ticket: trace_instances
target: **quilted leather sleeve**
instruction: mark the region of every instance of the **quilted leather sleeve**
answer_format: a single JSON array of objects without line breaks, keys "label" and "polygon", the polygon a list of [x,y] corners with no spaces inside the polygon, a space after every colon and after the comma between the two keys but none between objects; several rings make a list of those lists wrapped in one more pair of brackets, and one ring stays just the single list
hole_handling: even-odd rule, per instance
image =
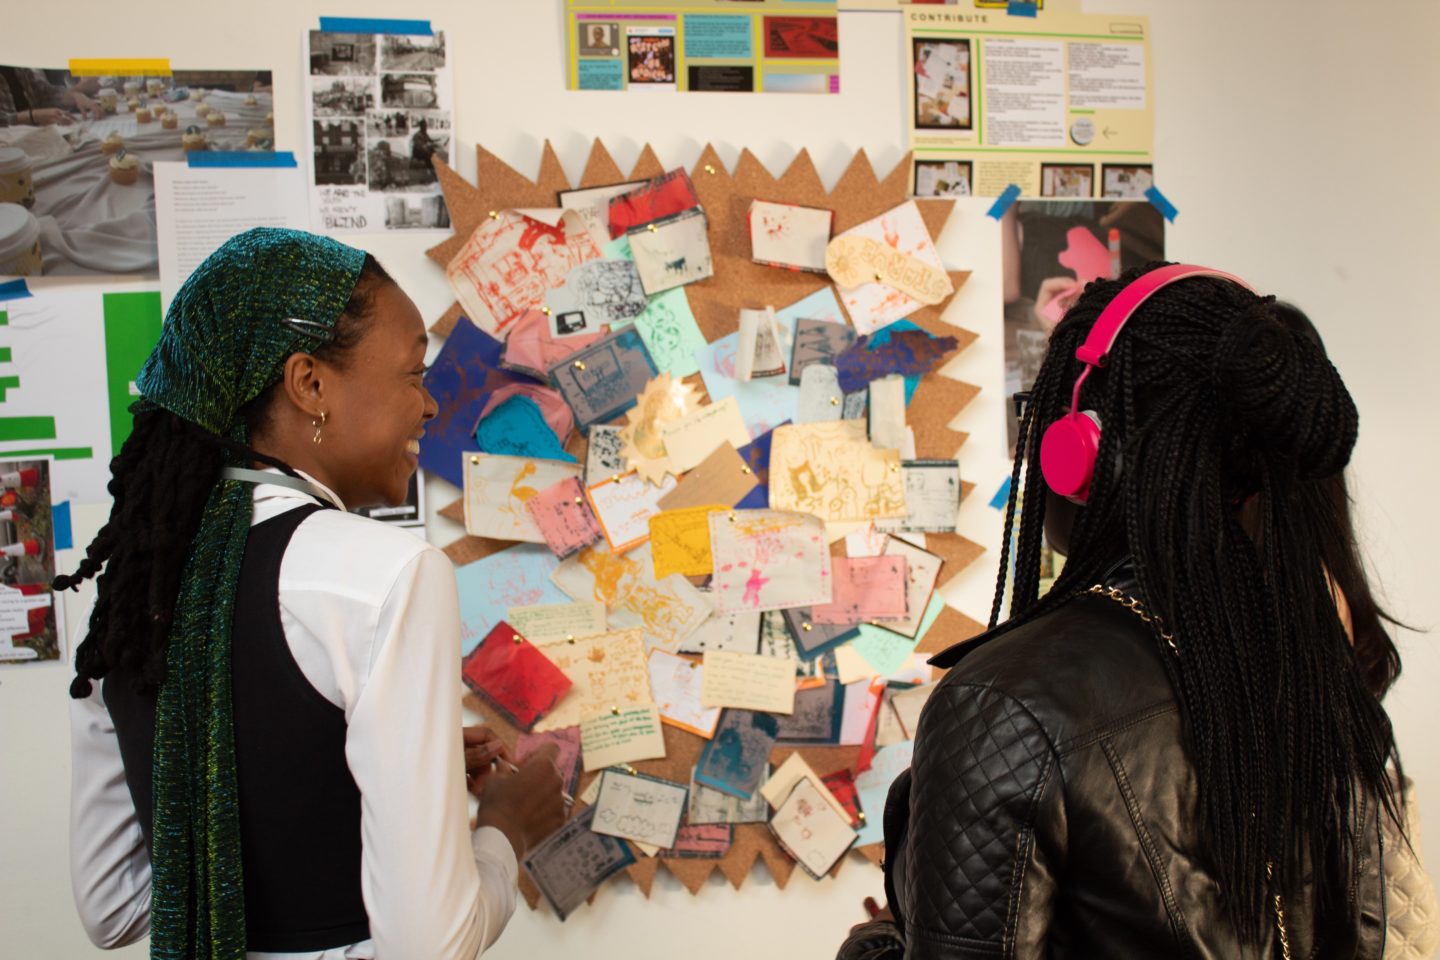
[{"label": "quilted leather sleeve", "polygon": [[912,768],[908,828],[900,858],[904,870],[896,878],[909,960],[937,958],[1036,958],[1046,956],[1045,942],[1054,908],[1056,875],[1063,869],[1066,827],[1058,758],[1041,724],[1019,701],[990,687],[943,682],[926,706],[920,722]]},{"label": "quilted leather sleeve", "polygon": [[1407,778],[1402,791],[1409,843],[1389,817],[1383,817],[1387,932],[1384,960],[1422,960],[1435,957],[1440,946],[1440,912],[1434,884],[1417,855],[1421,847],[1420,826],[1413,784]]}]

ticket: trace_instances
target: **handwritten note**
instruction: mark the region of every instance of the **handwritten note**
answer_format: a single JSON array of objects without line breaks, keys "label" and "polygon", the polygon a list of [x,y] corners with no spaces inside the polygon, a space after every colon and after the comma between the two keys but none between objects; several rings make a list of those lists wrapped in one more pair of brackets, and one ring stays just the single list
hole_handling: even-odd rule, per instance
[{"label": "handwritten note", "polygon": [[826,875],[845,852],[855,843],[857,834],[850,826],[848,813],[837,811],[827,803],[820,792],[823,787],[807,779],[799,781],[771,820],[771,829],[778,840],[808,874],[817,879]]},{"label": "handwritten note", "polygon": [[626,630],[573,639],[549,640],[536,645],[572,682],[573,686],[538,727],[542,731],[575,725],[585,718],[619,709],[624,710],[653,704],[642,636],[640,630]]},{"label": "handwritten note", "polygon": [[732,396],[702,407],[679,420],[663,425],[662,432],[666,453],[675,471],[683,472],[698,467],[721,443],[728,442],[736,448],[748,444],[751,438],[736,400]]},{"label": "handwritten note", "polygon": [[704,666],[700,698],[703,705],[709,707],[730,707],[790,715],[794,710],[795,676],[793,664],[785,660],[724,650],[708,650],[704,655]]},{"label": "handwritten note", "polygon": [[644,311],[634,319],[634,326],[642,338],[658,371],[669,373],[678,378],[693,375],[699,368],[695,352],[705,347],[706,342],[697,325],[683,288],[675,288],[652,298]]},{"label": "handwritten note", "polygon": [[791,754],[761,787],[761,793],[773,808],[779,808],[790,795],[796,784],[803,780],[807,780],[815,786],[818,796],[838,813],[848,816],[842,804],[836,799],[799,752]]},{"label": "handwritten note", "polygon": [[497,539],[544,543],[545,538],[525,504],[534,496],[565,479],[579,476],[579,465],[552,460],[503,456],[479,453],[467,456],[464,474],[464,513],[466,530],[471,535]]},{"label": "handwritten note", "polygon": [[584,768],[588,772],[617,764],[638,762],[642,760],[663,758],[666,752],[658,711],[654,705],[598,715],[585,719],[580,724]]},{"label": "handwritten note", "polygon": [[629,774],[613,770],[605,770],[601,775],[601,787],[597,798],[592,829],[598,833],[621,837],[667,849],[675,843],[688,803],[688,788],[684,785],[649,776]]},{"label": "handwritten note", "polygon": [[649,519],[660,512],[659,501],[667,494],[676,489],[677,481],[672,477],[665,477],[658,487],[648,482],[637,473],[629,473],[616,478],[606,479],[588,489],[587,493],[605,537],[613,552],[622,553],[643,543],[649,536]]},{"label": "handwritten note", "polygon": [[601,537],[602,529],[590,506],[578,477],[571,476],[541,491],[526,501],[526,507],[552,552],[561,557],[567,556]]},{"label": "handwritten note", "polygon": [[721,712],[719,707],[710,708],[702,705],[700,697],[703,668],[699,662],[658,649],[651,651],[648,664],[652,692],[663,723],[682,729],[708,739],[713,734]]},{"label": "handwritten note", "polygon": [[511,607],[508,611],[508,621],[519,633],[537,643],[554,640],[562,640],[605,633],[607,629],[604,604],[595,602],[577,602]]},{"label": "handwritten note", "polygon": [[844,557],[833,560],[834,595],[831,603],[812,608],[812,621],[823,624],[854,624],[864,621],[888,618],[904,618],[907,613],[907,565],[904,556],[883,555],[878,557]]},{"label": "handwritten note", "polygon": [[[680,652],[702,654],[708,650],[725,650],[753,654],[758,652],[761,618],[767,614],[747,612],[726,613],[716,613],[680,645]],[[708,598],[712,595],[708,589],[700,592]]]},{"label": "handwritten note", "polygon": [[568,821],[529,853],[524,862],[525,869],[562,921],[583,903],[607,879],[636,861],[625,841],[594,832],[591,828],[596,808],[590,807]]},{"label": "handwritten note", "polygon": [[722,612],[761,611],[828,602],[832,597],[830,559],[821,519],[806,513],[771,510],[738,510],[709,514],[711,549],[714,563],[712,584],[717,609]]},{"label": "handwritten note", "polygon": [[775,429],[769,469],[771,507],[812,514],[826,521],[853,522],[904,516],[906,505],[899,450],[874,448],[869,442],[864,422],[845,420],[835,422],[786,425]]},{"label": "handwritten note", "polygon": [[682,509],[668,509],[649,518],[650,544],[655,577],[660,579],[670,575],[698,576],[710,574],[713,565],[710,542],[709,513],[715,510],[726,510],[725,505],[709,504]]}]

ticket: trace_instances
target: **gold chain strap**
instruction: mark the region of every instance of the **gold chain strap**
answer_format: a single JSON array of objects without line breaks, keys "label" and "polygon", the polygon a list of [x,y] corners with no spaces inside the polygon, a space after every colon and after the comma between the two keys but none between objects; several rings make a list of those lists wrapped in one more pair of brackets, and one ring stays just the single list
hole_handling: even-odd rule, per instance
[{"label": "gold chain strap", "polygon": [[1143,601],[1129,596],[1117,588],[1108,588],[1101,584],[1095,584],[1089,589],[1089,593],[1100,595],[1119,603],[1147,624],[1153,623],[1159,631],[1161,638],[1165,640],[1175,655],[1180,655],[1173,636],[1164,629],[1163,620],[1157,615],[1149,613],[1145,608]]},{"label": "gold chain strap", "polygon": [[[1292,956],[1281,895],[1277,892],[1273,897],[1273,904],[1279,941],[1283,960],[1292,960]],[[1272,880],[1273,864],[1267,862],[1266,867],[1267,880]]]}]

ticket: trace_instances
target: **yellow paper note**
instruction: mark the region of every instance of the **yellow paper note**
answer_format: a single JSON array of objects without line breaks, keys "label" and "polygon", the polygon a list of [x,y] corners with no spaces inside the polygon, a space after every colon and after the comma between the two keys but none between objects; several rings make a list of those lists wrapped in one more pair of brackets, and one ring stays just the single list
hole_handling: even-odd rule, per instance
[{"label": "yellow paper note", "polygon": [[874,677],[878,675],[866,660],[856,651],[851,643],[845,643],[834,650],[839,682],[844,685]]},{"label": "yellow paper note", "polygon": [[570,678],[573,685],[550,712],[535,727],[540,732],[575,725],[584,717],[653,704],[642,630],[633,629],[584,637],[537,642],[536,646]]},{"label": "yellow paper note", "polygon": [[827,272],[841,288],[854,288],[873,281],[898,290],[922,304],[936,304],[954,292],[953,284],[944,270],[895,249],[883,242],[866,236],[848,235],[835,238],[828,244],[825,257]]},{"label": "yellow paper note", "polygon": [[666,752],[658,710],[653,704],[626,710],[614,711],[589,717],[580,722],[582,756],[586,773],[618,764],[665,757]]},{"label": "yellow paper note", "polygon": [[751,439],[736,399],[732,396],[713,404],[702,407],[678,420],[665,424],[661,427],[667,457],[674,472],[684,472],[696,467],[724,442],[728,441],[738,449],[750,443]]},{"label": "yellow paper note", "polygon": [[771,776],[761,787],[761,793],[772,808],[777,808],[783,803],[800,780],[809,780],[816,788],[822,797],[847,823],[851,823],[851,815],[838,800],[803,758],[797,751],[791,755]]},{"label": "yellow paper note", "polygon": [[796,682],[794,662],[790,660],[722,650],[707,650],[704,655],[701,691],[701,704],[707,707],[729,707],[789,715],[793,713]]},{"label": "yellow paper note", "polygon": [[905,489],[898,450],[874,448],[868,441],[865,421],[845,420],[776,427],[774,431],[769,474],[771,508],[812,514],[830,522],[845,523],[904,516],[906,511]]},{"label": "yellow paper note", "polygon": [[515,630],[534,643],[552,640],[564,640],[570,637],[582,637],[605,633],[607,628],[604,604],[596,602],[579,602],[575,603],[535,605],[509,608],[506,620]]},{"label": "yellow paper note", "polygon": [[661,579],[673,573],[689,576],[708,575],[713,570],[708,515],[712,511],[729,509],[723,505],[713,504],[678,510],[665,511],[650,518],[650,535],[655,579]]}]

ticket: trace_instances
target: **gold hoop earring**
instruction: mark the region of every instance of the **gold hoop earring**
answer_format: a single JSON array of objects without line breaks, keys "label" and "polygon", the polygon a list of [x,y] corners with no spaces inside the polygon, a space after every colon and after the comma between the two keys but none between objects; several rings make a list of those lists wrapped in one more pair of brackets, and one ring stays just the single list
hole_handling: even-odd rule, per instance
[{"label": "gold hoop earring", "polygon": [[327,414],[322,411],[319,420],[312,419],[311,423],[315,431],[311,441],[315,444],[319,444],[322,442],[321,431],[327,420]]}]

